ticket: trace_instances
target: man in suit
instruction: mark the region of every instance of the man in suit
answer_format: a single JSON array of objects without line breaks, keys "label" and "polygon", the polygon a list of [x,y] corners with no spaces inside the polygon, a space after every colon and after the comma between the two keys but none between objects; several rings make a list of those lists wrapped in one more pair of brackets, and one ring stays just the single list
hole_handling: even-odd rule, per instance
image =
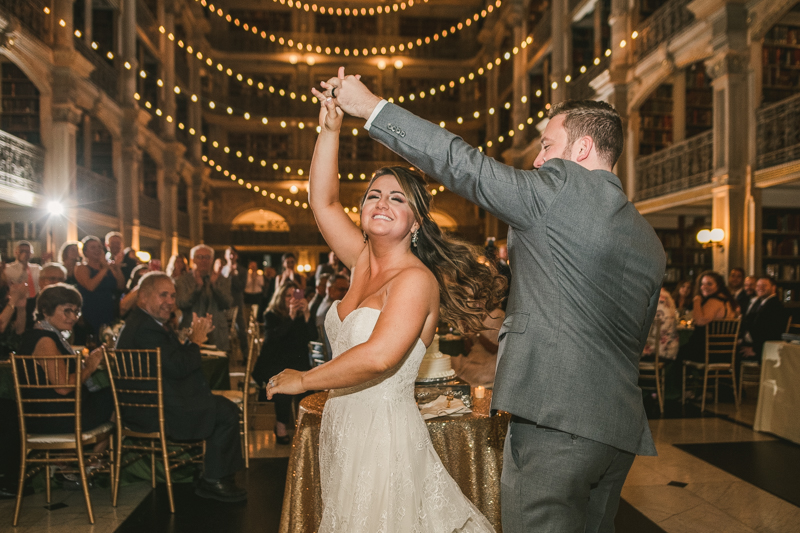
[{"label": "man in suit", "polygon": [[[206,440],[206,448],[203,474],[194,490],[198,496],[229,502],[244,501],[247,496],[246,491],[236,486],[233,475],[245,465],[241,453],[239,429],[239,409],[234,403],[220,396],[212,394],[201,367],[200,346],[214,328],[210,317],[193,317],[191,324],[192,330],[188,342],[182,343],[168,324],[175,309],[176,293],[173,279],[163,272],[151,272],[143,276],[139,284],[138,305],[131,311],[121,332],[117,344],[117,349],[161,349],[166,432],[169,438],[176,440]],[[123,414],[124,424],[134,430],[150,432],[158,430],[157,414],[151,409],[128,408]]]},{"label": "man in suit", "polygon": [[753,276],[745,276],[742,289],[738,294],[734,296],[739,306],[740,314],[744,315],[748,312],[750,304],[755,298],[755,288],[757,280],[757,277]]},{"label": "man in suit", "polygon": [[542,149],[531,170],[518,170],[493,160],[451,133],[373,95],[355,76],[346,76],[341,68],[338,77],[322,83],[322,98],[329,97],[345,112],[367,120],[369,134],[430,176],[508,224],[509,259],[514,269],[506,316],[499,333],[499,354],[492,408],[511,412],[512,417],[505,445],[501,490],[503,529],[506,533],[612,531],[621,489],[636,454],[656,455],[638,385],[638,363],[656,310],[665,268],[665,252],[653,229],[627,199],[619,179],[611,171],[623,149],[623,130],[620,116],[606,103],[590,101],[567,102],[554,106],[541,140]]},{"label": "man in suit", "polygon": [[754,299],[742,321],[742,333],[743,345],[741,351],[745,361],[761,361],[763,346],[766,341],[779,340],[785,331],[788,318],[782,303],[776,295],[776,284],[773,278],[766,276],[762,276],[756,282]]}]

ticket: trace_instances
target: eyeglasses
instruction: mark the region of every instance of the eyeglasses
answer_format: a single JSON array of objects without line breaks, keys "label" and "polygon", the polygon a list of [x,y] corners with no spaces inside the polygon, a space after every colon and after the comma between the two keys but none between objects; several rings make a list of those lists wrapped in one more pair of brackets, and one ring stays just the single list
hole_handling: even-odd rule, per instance
[{"label": "eyeglasses", "polygon": [[74,315],[76,319],[79,319],[82,315],[81,311],[79,309],[67,308],[63,308],[63,312],[65,316],[67,316]]}]

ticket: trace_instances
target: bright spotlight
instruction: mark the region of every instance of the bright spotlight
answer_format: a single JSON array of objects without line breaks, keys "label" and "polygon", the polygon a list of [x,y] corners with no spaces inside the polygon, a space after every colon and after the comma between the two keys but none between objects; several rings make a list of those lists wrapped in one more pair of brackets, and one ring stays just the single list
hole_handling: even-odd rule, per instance
[{"label": "bright spotlight", "polygon": [[52,200],[47,205],[47,209],[50,214],[59,216],[64,214],[64,207],[62,203],[58,201]]}]

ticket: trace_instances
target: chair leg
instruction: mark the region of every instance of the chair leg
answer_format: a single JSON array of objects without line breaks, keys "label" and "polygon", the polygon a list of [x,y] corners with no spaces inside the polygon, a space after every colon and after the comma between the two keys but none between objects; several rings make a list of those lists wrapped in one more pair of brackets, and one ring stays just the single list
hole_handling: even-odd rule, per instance
[{"label": "chair leg", "polygon": [[157,488],[156,487],[156,464],[155,457],[156,453],[154,440],[150,440],[151,450],[150,454],[151,460],[151,484],[153,489]]},{"label": "chair leg", "polygon": [[51,502],[51,494],[52,474],[50,466],[50,454],[49,450],[45,451],[46,465],[46,501],[49,505]]},{"label": "chair leg", "polygon": [[115,489],[116,485],[115,474],[115,454],[114,439],[114,435],[109,435],[109,448],[108,452],[109,462],[109,471],[111,490],[111,495],[112,503],[116,501],[114,494]]},{"label": "chair leg", "polygon": [[658,399],[660,410],[660,412],[663,416],[664,410],[664,404],[663,400],[661,382],[659,370],[656,364],[655,373],[655,379],[657,399]]},{"label": "chair leg", "polygon": [[[245,406],[243,406],[243,452],[245,463],[245,468],[249,470],[249,432],[248,413],[245,402]],[[246,390],[242,393],[247,394],[247,388],[249,388],[249,384],[246,384]]]},{"label": "chair leg", "polygon": [[[17,526],[20,512],[23,495],[24,485],[26,477],[27,461],[27,451],[24,445],[23,446],[21,457],[21,462],[15,510],[13,521],[13,526]],[[47,480],[48,486],[50,480],[49,465],[47,467]]]},{"label": "chair leg", "polygon": [[714,383],[715,393],[714,399],[715,407],[718,403],[718,399],[719,383],[719,379],[718,375],[719,374],[715,375],[715,385]]},{"label": "chair leg", "polygon": [[735,406],[737,410],[739,409],[741,394],[739,390],[737,394],[736,381],[736,375],[734,365],[731,368],[731,373],[732,387],[734,396]]},{"label": "chair leg", "polygon": [[161,444],[165,476],[168,493],[168,497],[170,506],[170,512],[174,514],[175,510],[172,486],[171,473],[169,463],[169,454],[166,439],[162,433],[161,440]]},{"label": "chair leg", "polygon": [[681,404],[685,406],[686,397],[686,364],[682,365],[682,383]]},{"label": "chair leg", "polygon": [[113,499],[112,504],[113,507],[116,507],[118,498],[121,470],[121,459],[123,448],[123,440],[121,434],[118,434],[118,444],[116,450],[116,460],[114,466],[115,472],[114,489],[112,495]]},{"label": "chair leg", "polygon": [[703,388],[701,406],[701,413],[705,411],[706,397],[707,393],[708,377],[708,367],[706,366],[704,370]]},{"label": "chair leg", "polygon": [[80,444],[78,447],[78,465],[82,487],[90,523],[95,524],[93,513],[87,478],[85,469],[83,448]]}]

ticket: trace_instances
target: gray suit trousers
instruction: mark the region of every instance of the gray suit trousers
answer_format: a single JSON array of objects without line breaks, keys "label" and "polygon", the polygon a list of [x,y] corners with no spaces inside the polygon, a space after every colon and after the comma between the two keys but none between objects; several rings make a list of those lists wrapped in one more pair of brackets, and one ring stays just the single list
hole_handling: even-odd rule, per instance
[{"label": "gray suit trousers", "polygon": [[513,417],[506,437],[501,485],[502,520],[504,533],[613,533],[615,516],[619,503],[621,489],[635,458],[634,454],[622,451],[608,445],[557,430],[544,427]]}]

